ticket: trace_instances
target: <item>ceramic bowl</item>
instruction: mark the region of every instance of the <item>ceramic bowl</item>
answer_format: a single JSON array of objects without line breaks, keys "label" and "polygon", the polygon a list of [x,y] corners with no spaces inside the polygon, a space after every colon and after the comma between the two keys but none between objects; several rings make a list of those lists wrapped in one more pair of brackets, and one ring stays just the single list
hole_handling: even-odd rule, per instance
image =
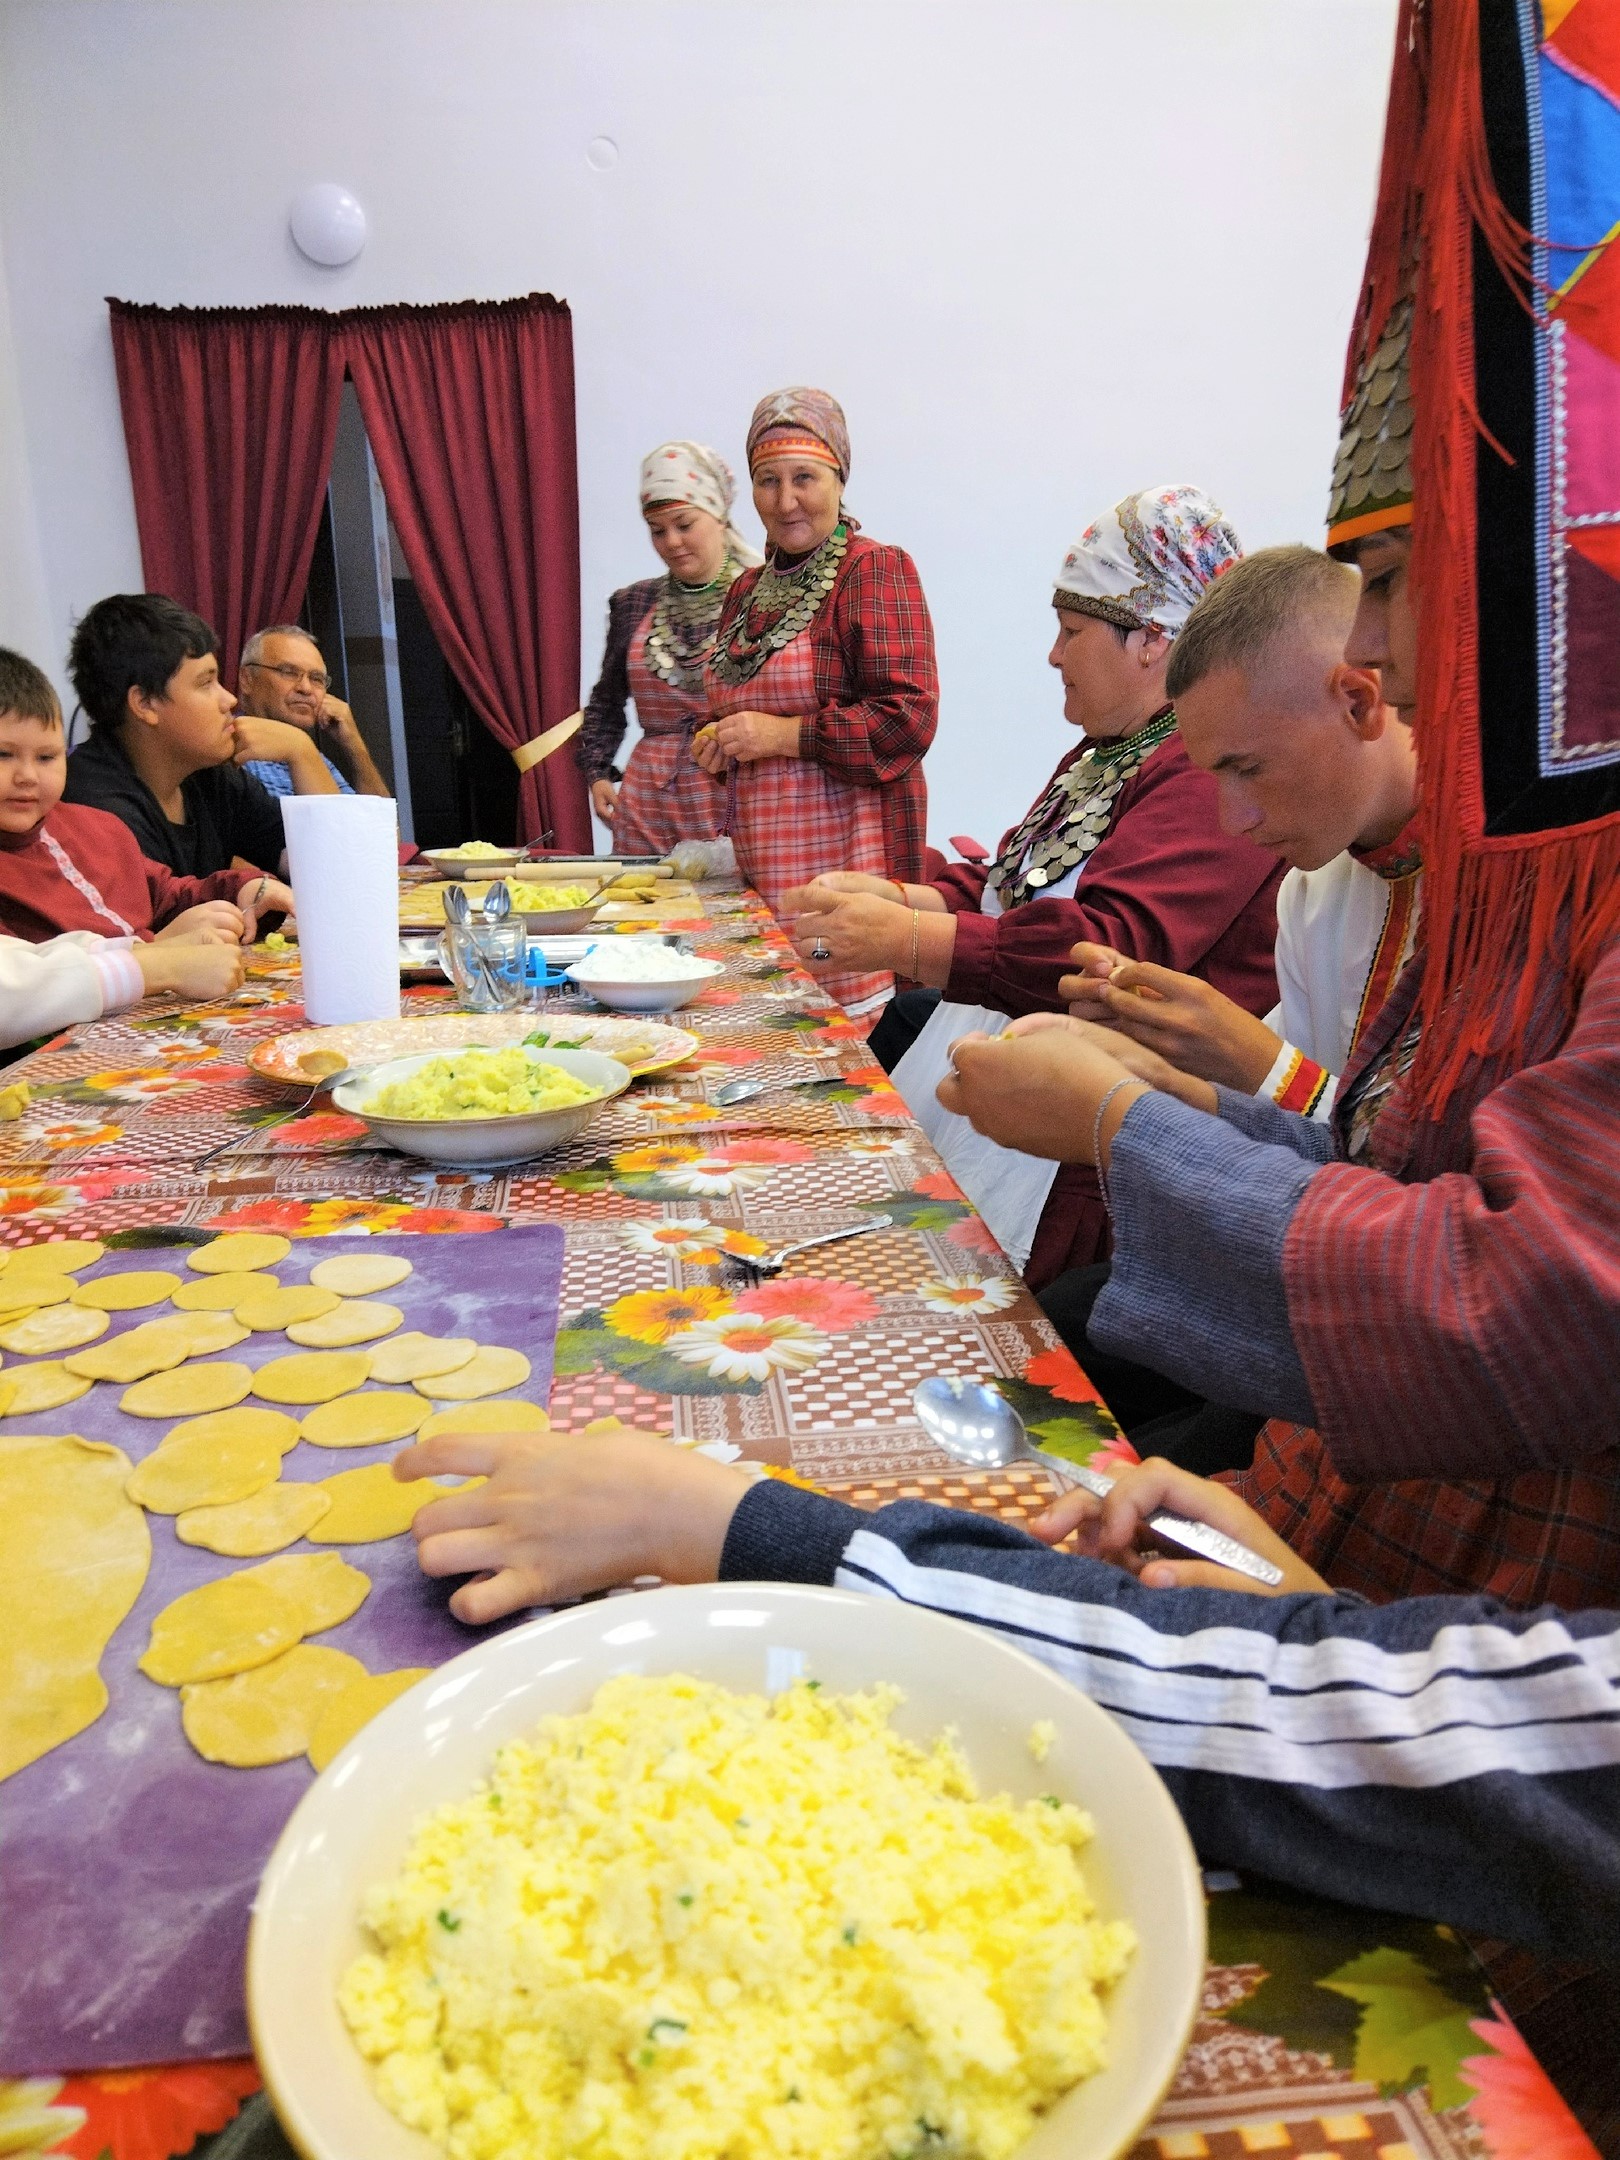
[{"label": "ceramic bowl", "polygon": [[[692,1001],[724,969],[724,963],[717,961],[700,962],[703,971],[664,981],[639,979],[616,982],[594,973],[581,973],[582,961],[566,971],[570,979],[600,1005],[615,1011],[649,1013],[670,1012]],[[611,964],[611,946],[599,943],[590,958],[598,965]]]},{"label": "ceramic bowl", "polygon": [[[842,1692],[888,1680],[905,1691],[894,1727],[921,1742],[954,1725],[982,1789],[1024,1799],[1055,1792],[1087,1808],[1097,1827],[1083,1865],[1103,1917],[1129,1917],[1140,1939],[1134,1960],[1109,1998],[1110,2064],[1066,2095],[1039,2123],[1018,2160],[1109,2160],[1128,2149],[1157,2106],[1182,2056],[1199,2002],[1205,1955],[1205,1909],[1197,1863],[1179,1815],[1158,1775],[1114,1722],[1059,1676],[995,1634],[918,1607],[808,1586],[729,1584],[666,1588],[573,1608],[482,1641],[401,1697],[356,1736],[307,1792],[279,1840],[259,1888],[248,1951],[247,1996],[255,2053],[282,2124],[306,2160],[435,2160],[435,2147],[385,2111],[336,2008],[337,1980],[364,1944],[356,1915],[364,1889],[401,1866],[414,1826],[437,1805],[464,1796],[488,1769],[495,1751],[549,1714],[583,1711],[602,1681],[620,1673],[687,1673],[741,1690],[772,1693],[804,1676]],[[1046,1718],[1057,1728],[1049,1754],[1037,1765],[1027,1744],[1032,1726]]]},{"label": "ceramic bowl", "polygon": [[375,1065],[331,1091],[334,1108],[360,1119],[390,1146],[433,1162],[479,1167],[497,1167],[529,1160],[571,1139],[603,1106],[630,1085],[631,1075],[622,1063],[595,1051],[527,1049],[532,1062],[560,1067],[601,1090],[592,1100],[557,1109],[482,1118],[419,1120],[373,1115],[366,1105],[384,1086],[410,1077],[435,1059],[456,1054],[453,1049],[437,1049]]},{"label": "ceramic bowl", "polygon": [[526,861],[526,850],[511,848],[489,853],[467,854],[454,850],[423,850],[423,859],[430,863],[439,875],[457,880],[487,875],[497,877]]}]

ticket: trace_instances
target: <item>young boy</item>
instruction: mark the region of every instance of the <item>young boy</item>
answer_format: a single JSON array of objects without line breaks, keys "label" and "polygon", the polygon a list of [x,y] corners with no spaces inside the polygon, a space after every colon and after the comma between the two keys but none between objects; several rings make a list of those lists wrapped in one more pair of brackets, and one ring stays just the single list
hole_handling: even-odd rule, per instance
[{"label": "young boy", "polygon": [[[142,976],[139,990],[127,969],[116,968],[104,991],[122,984],[124,1003],[152,988],[221,983],[230,971],[192,961],[142,961],[138,951],[155,936],[183,947],[212,943],[238,949],[254,937],[257,911],[290,911],[293,897],[284,885],[253,870],[224,871],[207,878],[177,878],[163,865],[143,857],[127,826],[107,812],[61,802],[67,766],[61,710],[46,676],[22,656],[0,647],[0,928],[35,946],[66,933],[89,933],[94,939],[132,941],[135,949],[122,955]],[[193,994],[220,994],[200,987]]]},{"label": "young boy", "polygon": [[231,867],[254,864],[279,875],[285,855],[281,806],[243,766],[247,760],[278,759],[287,765],[295,793],[335,793],[337,788],[312,737],[297,727],[267,718],[234,719],[235,699],[220,679],[218,639],[210,626],[194,613],[161,594],[115,594],[90,607],[75,629],[69,656],[69,673],[92,734],[69,759],[67,800],[113,813],[131,830],[143,855],[182,877],[206,877]]}]

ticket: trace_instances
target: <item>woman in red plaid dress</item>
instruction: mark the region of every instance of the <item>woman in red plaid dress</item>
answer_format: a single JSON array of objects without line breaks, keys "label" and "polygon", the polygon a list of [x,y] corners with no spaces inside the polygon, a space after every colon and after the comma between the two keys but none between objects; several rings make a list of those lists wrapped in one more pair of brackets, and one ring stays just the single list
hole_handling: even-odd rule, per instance
[{"label": "woman in red plaid dress", "polygon": [[[850,448],[843,412],[826,392],[796,386],[766,397],[755,410],[747,441],[754,500],[770,540],[766,565],[739,577],[728,594],[705,684],[713,723],[694,738],[694,754],[704,769],[728,780],[727,823],[743,874],[772,906],[830,862],[900,880],[922,875],[927,794],[921,764],[937,725],[938,687],[931,622],[914,564],[902,550],[868,540],[841,508]],[[891,994],[891,975],[876,971],[824,976],[824,987],[853,1015],[872,1011]]]},{"label": "woman in red plaid dress", "polygon": [[[684,439],[662,443],[641,464],[640,502],[654,548],[666,566],[665,576],[637,582],[612,594],[604,662],[576,744],[576,759],[589,782],[593,810],[612,830],[616,850],[631,854],[663,854],[683,839],[710,839],[719,835],[726,802],[723,786],[696,766],[688,753],[692,736],[709,716],[703,681],[725,597],[740,571],[762,561],[730,522],[736,486],[728,463],[709,447]],[[621,778],[613,763],[626,730],[626,703],[632,699],[641,733]]]}]

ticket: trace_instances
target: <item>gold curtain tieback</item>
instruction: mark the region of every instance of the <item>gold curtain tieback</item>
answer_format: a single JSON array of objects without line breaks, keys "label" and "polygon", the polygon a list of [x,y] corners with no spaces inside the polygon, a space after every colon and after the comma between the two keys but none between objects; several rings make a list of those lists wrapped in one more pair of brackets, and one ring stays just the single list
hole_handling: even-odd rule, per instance
[{"label": "gold curtain tieback", "polygon": [[577,710],[565,719],[513,750],[511,754],[520,774],[528,772],[574,736],[582,728],[584,716],[583,710]]}]

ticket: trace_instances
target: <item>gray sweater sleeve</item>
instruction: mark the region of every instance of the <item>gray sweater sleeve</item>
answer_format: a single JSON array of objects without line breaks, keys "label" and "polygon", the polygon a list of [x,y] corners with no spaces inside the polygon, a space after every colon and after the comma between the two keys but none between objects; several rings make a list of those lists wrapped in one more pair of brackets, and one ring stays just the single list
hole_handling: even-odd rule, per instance
[{"label": "gray sweater sleeve", "polygon": [[1217,1085],[1220,1120],[1252,1140],[1285,1148],[1304,1159],[1318,1164],[1336,1159],[1337,1151],[1331,1126],[1278,1107],[1275,1103]]},{"label": "gray sweater sleeve", "polygon": [[868,1514],[820,1495],[766,1480],[742,1499],[721,1557],[723,1579],[816,1581],[920,1605],[992,1630],[1053,1668],[1112,1715],[1162,1773],[1205,1865],[1248,1868],[1327,1897],[1431,1918],[1570,1958],[1620,1962],[1620,1613],[1515,1612],[1486,1597],[1428,1597],[1372,1607],[1327,1593],[1268,1598],[1214,1590],[1149,1591],[1122,1569],[1059,1553],[997,1520],[905,1501]]},{"label": "gray sweater sleeve", "polygon": [[[1316,1167],[1289,1148],[1248,1139],[1232,1125],[1156,1092],[1133,1101],[1114,1138],[1108,1176],[1114,1232],[1113,1270],[1088,1324],[1099,1348],[1136,1359],[1225,1407],[1313,1422],[1314,1412],[1305,1374],[1290,1333],[1281,1266],[1283,1241],[1291,1216]],[[1290,1126],[1306,1127],[1306,1120],[1280,1112]]]}]

